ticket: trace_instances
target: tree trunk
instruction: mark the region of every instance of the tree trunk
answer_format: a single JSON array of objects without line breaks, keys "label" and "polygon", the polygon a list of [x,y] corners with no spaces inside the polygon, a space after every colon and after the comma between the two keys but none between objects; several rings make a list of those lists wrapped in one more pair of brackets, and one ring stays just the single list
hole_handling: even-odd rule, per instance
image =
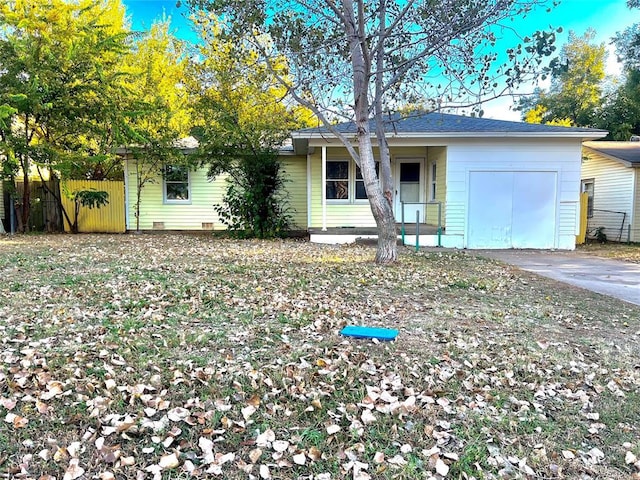
[{"label": "tree trunk", "polygon": [[29,231],[30,204],[31,194],[31,188],[28,169],[29,164],[22,162],[23,168],[23,183],[22,202],[22,206],[20,212],[19,220],[18,229],[20,233],[25,233]]},{"label": "tree trunk", "polygon": [[397,261],[397,235],[395,219],[391,203],[387,197],[383,192],[375,172],[375,162],[371,140],[369,133],[365,136],[358,136],[359,144],[361,168],[367,194],[372,212],[377,225],[378,235],[377,250],[375,259],[376,263],[383,264],[389,264]]},{"label": "tree trunk", "polygon": [[362,0],[357,1],[357,15],[352,0],[344,0],[345,33],[350,40],[350,49],[353,72],[355,122],[359,149],[359,158],[361,171],[370,205],[378,230],[378,241],[375,262],[382,264],[387,264],[397,262],[397,240],[395,222],[390,200],[384,195],[375,170],[375,161],[371,136],[369,114],[369,82],[371,71],[371,60],[370,53],[367,48],[366,35],[364,28],[364,4]]}]

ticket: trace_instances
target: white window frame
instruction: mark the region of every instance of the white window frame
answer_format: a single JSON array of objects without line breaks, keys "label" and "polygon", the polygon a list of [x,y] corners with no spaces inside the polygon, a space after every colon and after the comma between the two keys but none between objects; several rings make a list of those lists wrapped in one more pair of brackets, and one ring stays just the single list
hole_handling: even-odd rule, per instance
[{"label": "white window frame", "polygon": [[[357,165],[354,161],[350,161],[353,166],[353,203],[360,204],[369,204],[369,198],[356,198],[356,194],[357,190],[356,186],[357,182],[362,182],[366,192],[366,188],[364,185],[364,178],[358,179],[357,176],[357,171],[359,167]],[[380,162],[377,160],[375,160],[375,167],[377,171],[378,177],[379,179],[379,174]]]},{"label": "white window frame", "polygon": [[[191,170],[187,167],[178,166],[174,165],[166,165],[163,169],[163,204],[192,204],[191,174]],[[186,169],[187,173],[187,189],[188,199],[171,199],[167,197],[167,183],[166,176],[165,172],[167,167],[176,167],[182,169]],[[181,182],[170,181],[169,184],[178,183],[185,183]]]},{"label": "white window frame", "polygon": [[430,174],[431,178],[430,185],[430,201],[437,201],[437,162],[433,161],[431,164]]},{"label": "white window frame", "polygon": [[593,218],[594,205],[595,189],[595,178],[590,178],[588,179],[583,179],[581,182],[581,192],[585,193],[589,193],[586,186],[590,184],[591,186],[591,195],[588,196],[587,209],[587,218]]},{"label": "white window frame", "polygon": [[[324,188],[326,192],[328,182],[347,182],[347,198],[330,198],[326,196],[327,203],[332,204],[343,204],[352,203],[353,196],[352,189],[352,180],[353,178],[351,166],[352,161],[345,159],[340,159],[335,158],[326,160],[327,166],[327,173]],[[330,178],[328,170],[328,164],[334,162],[347,163],[347,179]]]}]

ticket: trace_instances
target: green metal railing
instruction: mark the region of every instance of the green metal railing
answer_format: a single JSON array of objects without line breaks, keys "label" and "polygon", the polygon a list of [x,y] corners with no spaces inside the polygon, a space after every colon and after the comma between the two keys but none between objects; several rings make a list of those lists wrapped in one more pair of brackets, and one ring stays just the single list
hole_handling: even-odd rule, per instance
[{"label": "green metal railing", "polygon": [[[407,202],[401,201],[401,237],[403,247],[405,244],[405,205],[423,205],[427,206],[432,205],[438,205],[438,211],[437,234],[438,241],[437,246],[442,247],[441,239],[442,233],[442,202],[433,201],[429,202]],[[416,252],[419,251],[419,239],[420,211],[416,209],[416,240],[415,244]],[[424,210],[424,217],[425,224],[427,219],[427,207]]]}]

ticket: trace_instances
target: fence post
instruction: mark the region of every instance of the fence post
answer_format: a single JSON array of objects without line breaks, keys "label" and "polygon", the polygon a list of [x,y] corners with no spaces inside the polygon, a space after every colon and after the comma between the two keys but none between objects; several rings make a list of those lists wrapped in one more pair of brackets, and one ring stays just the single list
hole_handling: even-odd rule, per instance
[{"label": "fence post", "polygon": [[401,242],[403,247],[405,244],[405,230],[404,211],[404,201],[401,201]]},{"label": "fence post", "polygon": [[419,227],[420,213],[419,209],[417,210],[416,211],[416,243],[415,248],[417,253],[419,250]]},{"label": "fence post", "polygon": [[441,240],[442,230],[441,223],[441,219],[442,213],[441,209],[442,205],[442,202],[438,202],[438,226],[437,230],[438,242],[438,247],[442,247]]}]

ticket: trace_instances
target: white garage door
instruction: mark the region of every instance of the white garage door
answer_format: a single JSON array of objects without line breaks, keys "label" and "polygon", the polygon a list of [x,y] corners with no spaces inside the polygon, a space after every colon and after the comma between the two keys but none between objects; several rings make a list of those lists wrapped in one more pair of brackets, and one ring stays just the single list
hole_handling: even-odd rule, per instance
[{"label": "white garage door", "polygon": [[470,172],[469,183],[468,235],[467,242],[468,248],[553,248],[555,244],[556,230],[557,172],[505,171],[503,172]]}]

